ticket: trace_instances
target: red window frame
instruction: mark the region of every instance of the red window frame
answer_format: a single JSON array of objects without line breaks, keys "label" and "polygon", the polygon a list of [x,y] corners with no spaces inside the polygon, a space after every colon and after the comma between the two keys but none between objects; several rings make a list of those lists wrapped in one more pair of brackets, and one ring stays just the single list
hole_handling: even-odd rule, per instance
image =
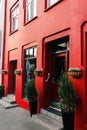
[{"label": "red window frame", "polygon": [[13,10],[17,7],[19,7],[19,0],[17,0],[14,4],[10,9],[10,34],[11,34],[17,31],[18,29],[18,28],[14,30],[12,30],[12,10]]}]

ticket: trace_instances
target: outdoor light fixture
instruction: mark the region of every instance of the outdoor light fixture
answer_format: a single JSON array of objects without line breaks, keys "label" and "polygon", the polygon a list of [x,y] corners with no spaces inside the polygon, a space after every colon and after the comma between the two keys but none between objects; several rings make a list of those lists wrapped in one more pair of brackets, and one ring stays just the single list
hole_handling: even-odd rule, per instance
[{"label": "outdoor light fixture", "polygon": [[14,73],[20,75],[21,74],[21,70],[16,69],[15,71],[14,69]]},{"label": "outdoor light fixture", "polygon": [[75,78],[80,78],[82,74],[82,72],[81,68],[77,67],[73,68],[69,68],[68,73],[69,75]]},{"label": "outdoor light fixture", "polygon": [[2,74],[7,74],[7,71],[6,70],[2,70]]},{"label": "outdoor light fixture", "polygon": [[42,76],[42,70],[36,69],[34,71],[34,75],[41,76]]}]

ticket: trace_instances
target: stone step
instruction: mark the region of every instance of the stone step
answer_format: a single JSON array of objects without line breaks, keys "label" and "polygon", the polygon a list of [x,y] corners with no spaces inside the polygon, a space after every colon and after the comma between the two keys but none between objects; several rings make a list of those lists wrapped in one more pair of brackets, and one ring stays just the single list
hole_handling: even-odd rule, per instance
[{"label": "stone step", "polygon": [[62,119],[59,117],[59,121],[51,117],[50,117],[47,115],[41,113],[39,114],[33,115],[32,118],[33,120],[48,128],[51,130],[61,130],[59,129],[63,128],[63,126],[60,120]]},{"label": "stone step", "polygon": [[61,123],[62,123],[62,117],[60,116],[62,116],[60,111],[58,111],[52,108],[48,107],[48,108],[41,109],[41,113],[47,116],[49,116],[49,117],[54,119]]},{"label": "stone step", "polygon": [[15,95],[13,94],[8,94],[7,97],[13,100],[15,100]]},{"label": "stone step", "polygon": [[59,102],[53,101],[52,101],[50,105],[50,107],[51,107],[56,110],[61,111],[60,104]]},{"label": "stone step", "polygon": [[2,101],[3,100],[11,104],[15,104],[17,102],[15,100],[8,97],[8,96],[6,97],[2,97]]},{"label": "stone step", "polygon": [[58,108],[56,111],[54,108],[50,107],[46,108],[41,109],[41,113],[39,114],[33,115],[32,118],[37,122],[47,127],[52,130],[61,130],[59,129],[63,128],[62,120],[61,111],[59,110],[58,112]]},{"label": "stone step", "polygon": [[15,103],[16,104],[11,104],[2,99],[0,99],[0,104],[6,109],[15,107],[19,106]]},{"label": "stone step", "polygon": [[13,94],[9,94],[5,97],[2,97],[2,99],[0,99],[0,104],[6,109],[15,107],[19,106],[16,104],[15,96]]}]

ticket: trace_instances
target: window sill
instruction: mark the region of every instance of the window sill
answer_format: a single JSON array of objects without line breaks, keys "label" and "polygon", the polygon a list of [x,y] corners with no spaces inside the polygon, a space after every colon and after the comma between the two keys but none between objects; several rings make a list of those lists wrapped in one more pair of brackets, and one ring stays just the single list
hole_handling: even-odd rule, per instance
[{"label": "window sill", "polygon": [[18,30],[19,29],[14,30],[16,31],[10,32],[9,36],[17,32]]},{"label": "window sill", "polygon": [[36,15],[35,17],[28,21],[29,22],[24,23],[24,27],[25,26],[29,23],[36,19],[37,17]]},{"label": "window sill", "polygon": [[46,8],[44,11],[45,12],[49,10],[55,6],[59,3],[63,1],[64,0],[60,0],[58,1],[52,5]]}]

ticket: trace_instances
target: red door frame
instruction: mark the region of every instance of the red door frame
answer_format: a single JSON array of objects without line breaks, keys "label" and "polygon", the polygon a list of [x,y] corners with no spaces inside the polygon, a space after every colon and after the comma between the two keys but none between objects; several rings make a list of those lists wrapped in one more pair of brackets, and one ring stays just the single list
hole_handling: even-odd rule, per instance
[{"label": "red door frame", "polygon": [[56,33],[43,38],[43,44],[42,49],[43,47],[43,51],[42,60],[43,58],[42,63],[42,67],[44,68],[44,72],[43,75],[44,73],[43,82],[44,80],[43,85],[43,105],[44,107],[48,107],[50,104],[50,86],[49,88],[50,83],[49,82],[45,82],[45,81],[47,78],[48,74],[50,71],[50,66],[49,68],[50,64],[50,53],[49,55],[50,51],[50,48],[49,50],[48,44],[52,43],[50,42],[56,39],[65,38],[63,37],[68,37],[68,41],[69,40],[70,32],[70,28],[66,28],[65,30],[62,30]]}]

